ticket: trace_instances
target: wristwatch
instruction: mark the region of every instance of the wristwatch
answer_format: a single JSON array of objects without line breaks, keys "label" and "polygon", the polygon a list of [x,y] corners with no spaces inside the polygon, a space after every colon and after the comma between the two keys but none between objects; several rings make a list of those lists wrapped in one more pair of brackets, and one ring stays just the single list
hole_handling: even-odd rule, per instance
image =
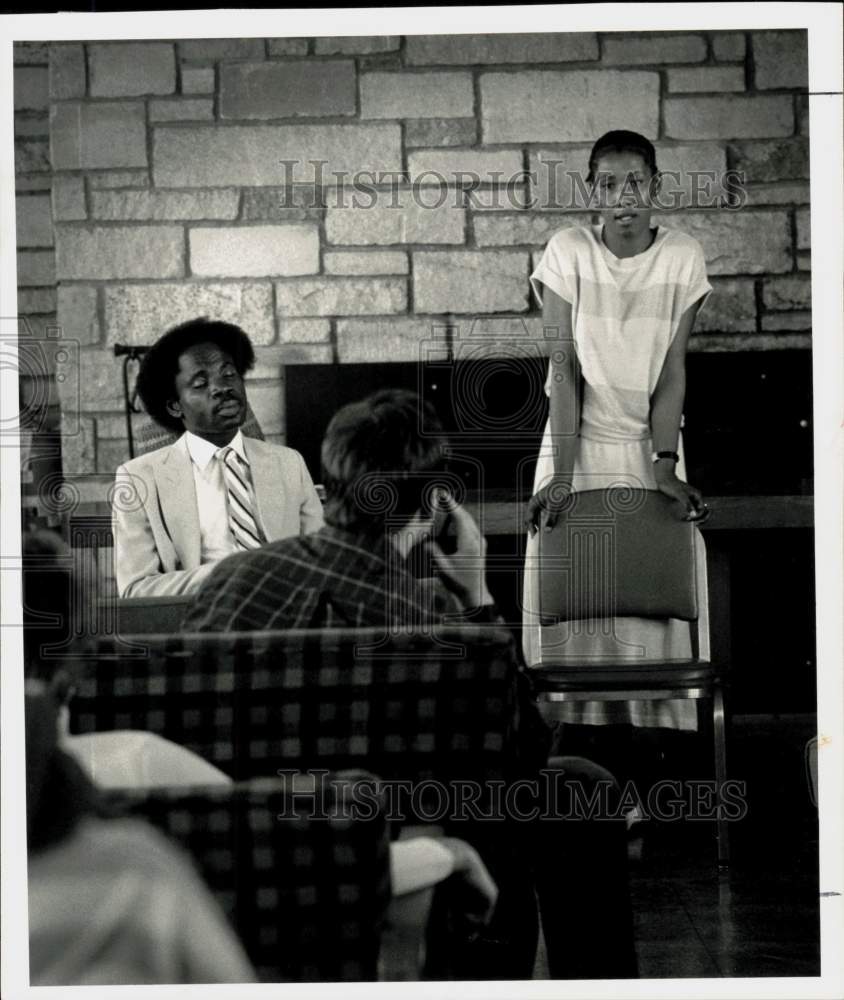
[{"label": "wristwatch", "polygon": [[674,460],[675,464],[679,462],[679,457],[678,453],[671,451],[660,451],[658,452],[652,452],[651,457],[652,462],[655,463],[662,459],[669,459]]}]

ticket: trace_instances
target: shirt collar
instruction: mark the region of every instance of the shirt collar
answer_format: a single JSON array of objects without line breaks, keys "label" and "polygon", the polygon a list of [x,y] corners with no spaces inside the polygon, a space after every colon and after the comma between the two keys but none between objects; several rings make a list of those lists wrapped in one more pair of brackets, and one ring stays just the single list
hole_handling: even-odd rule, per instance
[{"label": "shirt collar", "polygon": [[[187,430],[184,435],[185,446],[192,461],[201,471],[205,470],[208,464],[220,449],[217,445]],[[242,435],[239,429],[229,444],[242,460],[248,464]]]}]

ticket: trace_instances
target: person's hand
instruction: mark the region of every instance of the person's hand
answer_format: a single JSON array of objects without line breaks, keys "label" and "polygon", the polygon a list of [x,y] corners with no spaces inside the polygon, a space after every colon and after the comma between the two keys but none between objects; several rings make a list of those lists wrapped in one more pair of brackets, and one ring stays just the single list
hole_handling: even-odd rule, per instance
[{"label": "person's hand", "polygon": [[528,503],[525,519],[525,527],[531,535],[535,535],[540,527],[550,531],[556,524],[560,511],[564,509],[571,493],[571,478],[554,475],[551,480],[532,496]]},{"label": "person's hand", "polygon": [[498,898],[498,888],[476,850],[462,839],[445,837],[437,841],[452,853],[454,861],[453,883],[451,887],[453,911],[456,929],[470,939],[476,936],[490,921]]},{"label": "person's hand", "polygon": [[685,512],[683,519],[702,523],[707,520],[710,514],[710,510],[703,500],[700,491],[696,488],[680,479],[672,472],[657,473],[656,479],[658,491],[678,502]]},{"label": "person's hand", "polygon": [[439,503],[449,513],[456,536],[456,549],[452,555],[445,554],[435,538],[430,540],[430,550],[446,587],[454,593],[466,609],[480,607],[493,603],[492,597],[487,587],[485,571],[487,542],[471,515],[447,494],[442,494]]}]

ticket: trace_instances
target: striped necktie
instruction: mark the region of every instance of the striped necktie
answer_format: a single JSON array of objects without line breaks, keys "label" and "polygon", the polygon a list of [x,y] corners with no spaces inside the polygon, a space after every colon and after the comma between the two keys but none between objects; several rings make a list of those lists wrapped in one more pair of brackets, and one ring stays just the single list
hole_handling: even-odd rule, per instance
[{"label": "striped necktie", "polygon": [[231,446],[227,446],[217,453],[222,464],[228,500],[229,525],[239,550],[247,550],[259,547],[262,543],[262,537],[255,518],[252,496],[248,481],[248,466]]}]

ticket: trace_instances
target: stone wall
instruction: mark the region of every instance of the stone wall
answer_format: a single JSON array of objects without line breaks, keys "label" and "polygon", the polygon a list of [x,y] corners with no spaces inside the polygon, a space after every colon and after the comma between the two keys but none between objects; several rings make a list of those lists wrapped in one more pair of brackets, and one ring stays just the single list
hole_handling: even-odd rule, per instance
[{"label": "stone wall", "polygon": [[655,138],[661,168],[680,171],[685,186],[692,170],[744,171],[747,203],[739,212],[689,207],[667,221],[700,239],[716,291],[699,320],[692,350],[758,350],[810,346],[808,105],[805,31],[758,31],[743,33],[592,34],[206,40],[16,45],[15,88],[20,312],[35,336],[56,346],[50,328],[60,327],[64,473],[110,473],[127,455],[119,364],[113,344],[148,344],[169,325],[201,314],[237,321],[251,334],[260,360],[249,385],[252,405],[270,439],[284,440],[283,366],[303,362],[333,363],[415,359],[432,335],[458,351],[465,338],[495,354],[514,330],[542,341],[541,320],[527,285],[531,264],[555,229],[589,217],[565,210],[549,187],[557,169],[584,172],[589,144],[605,130],[626,126]]}]

